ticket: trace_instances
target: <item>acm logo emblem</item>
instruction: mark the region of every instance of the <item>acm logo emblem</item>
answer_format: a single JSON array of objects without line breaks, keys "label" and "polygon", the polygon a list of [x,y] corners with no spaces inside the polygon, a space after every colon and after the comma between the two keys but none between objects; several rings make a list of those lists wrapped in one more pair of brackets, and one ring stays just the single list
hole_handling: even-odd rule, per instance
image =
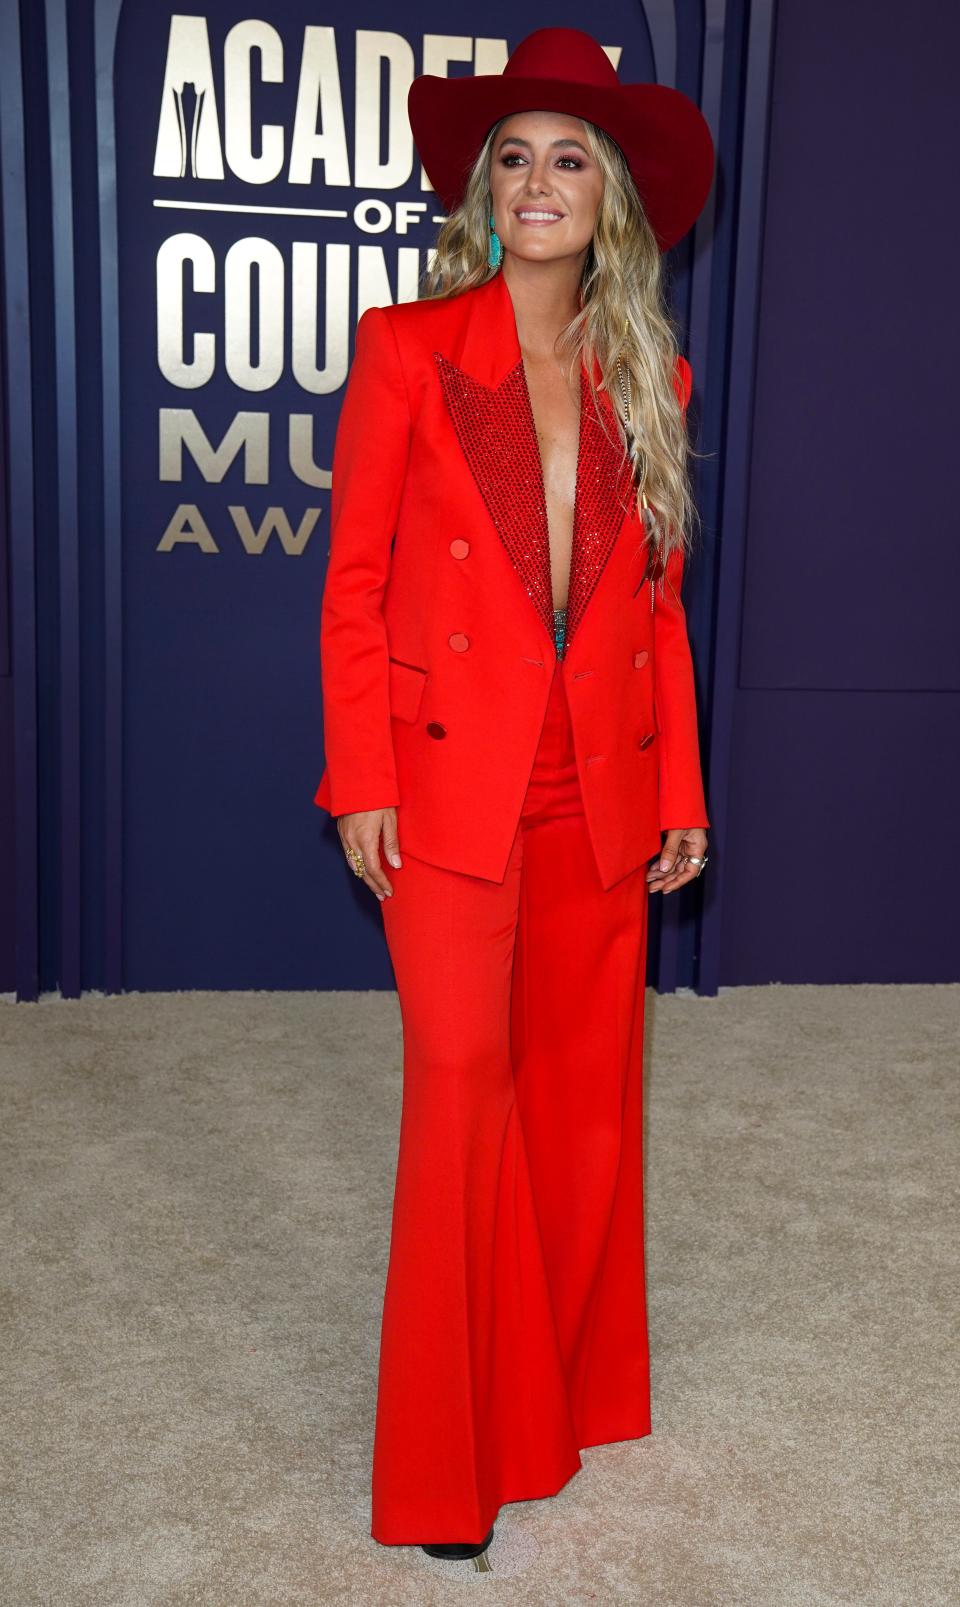
[{"label": "acm logo emblem", "polygon": [[[368,306],[415,299],[429,241],[442,215],[416,156],[406,115],[406,95],[415,72],[500,72],[508,56],[508,41],[426,33],[419,41],[419,63],[409,40],[394,32],[307,25],[295,43],[266,20],[241,20],[216,36],[206,17],[173,15],[170,20],[154,148],[155,208],[192,213],[194,226],[164,235],[156,254],[157,361],[163,381],[178,392],[201,390],[219,379],[243,394],[276,392],[291,383],[310,400],[335,395],[347,379],[351,326]],[[271,480],[271,439],[283,425],[277,409],[241,407],[214,439],[197,405],[159,408],[159,479],[182,485],[186,459],[207,485],[219,484],[236,463],[247,486],[267,486]],[[230,504],[225,511],[246,553],[261,554],[275,535],[285,554],[302,555],[321,514],[319,506],[304,507],[293,523],[284,507],[269,507],[255,520],[244,505]],[[286,413],[286,454],[290,473],[301,486],[329,490],[331,472],[316,459],[315,410]],[[156,550],[188,546],[219,552],[211,525],[197,503],[181,502],[168,521]],[[224,220],[257,217],[257,225],[224,245]],[[205,308],[217,308],[217,322],[203,315]]]}]

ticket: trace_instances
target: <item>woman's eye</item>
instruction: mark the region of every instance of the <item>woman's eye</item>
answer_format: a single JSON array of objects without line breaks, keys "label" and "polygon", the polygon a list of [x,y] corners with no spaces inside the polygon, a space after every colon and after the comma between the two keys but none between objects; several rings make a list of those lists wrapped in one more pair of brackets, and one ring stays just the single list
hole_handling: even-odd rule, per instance
[{"label": "woman's eye", "polygon": [[[557,158],[557,164],[570,170],[580,170],[583,166],[583,160],[575,155],[565,155]],[[501,161],[503,166],[512,167],[522,163],[525,159],[523,153],[514,152],[503,155]]]}]

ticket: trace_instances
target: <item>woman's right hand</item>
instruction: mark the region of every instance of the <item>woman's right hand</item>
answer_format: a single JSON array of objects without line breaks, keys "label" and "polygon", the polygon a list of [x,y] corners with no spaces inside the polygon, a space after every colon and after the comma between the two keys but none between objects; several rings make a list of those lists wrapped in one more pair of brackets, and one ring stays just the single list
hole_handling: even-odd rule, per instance
[{"label": "woman's right hand", "polygon": [[[379,901],[393,894],[393,888],[382,867],[380,847],[381,833],[383,840],[383,856],[395,867],[401,866],[397,833],[397,810],[391,807],[349,813],[337,817],[337,828],[346,855],[350,849],[360,850],[365,868],[362,880],[376,895]],[[354,871],[354,861],[348,855],[347,863]]]}]

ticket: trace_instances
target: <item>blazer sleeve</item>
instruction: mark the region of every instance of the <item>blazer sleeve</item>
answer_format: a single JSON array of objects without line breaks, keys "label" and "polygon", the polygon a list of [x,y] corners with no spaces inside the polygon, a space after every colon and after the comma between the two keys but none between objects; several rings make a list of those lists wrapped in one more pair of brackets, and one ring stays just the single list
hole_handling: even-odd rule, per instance
[{"label": "blazer sleeve", "polygon": [[[680,595],[684,563],[683,553],[678,549],[669,554],[662,583],[654,586],[654,697],[659,736],[659,804],[661,829],[709,827],[701,771],[694,674],[685,612]],[[684,416],[692,388],[692,371],[685,357],[677,358],[676,385]]]},{"label": "blazer sleeve", "polygon": [[320,658],[324,732],[325,765],[313,802],[333,815],[398,805],[399,799],[391,731],[388,646],[382,603],[390,571],[391,553],[409,454],[411,423],[406,387],[395,338],[385,311],[375,307],[366,310],[357,324],[355,353],[344,395],[335,440],[332,471],[330,552],[320,615]]}]

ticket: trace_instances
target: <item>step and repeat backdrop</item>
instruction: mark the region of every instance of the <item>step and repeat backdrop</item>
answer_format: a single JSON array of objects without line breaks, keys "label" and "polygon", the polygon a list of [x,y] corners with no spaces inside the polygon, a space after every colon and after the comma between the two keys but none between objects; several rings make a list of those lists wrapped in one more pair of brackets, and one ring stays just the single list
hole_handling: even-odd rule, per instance
[{"label": "step and repeat backdrop", "polygon": [[425,0],[408,9],[282,0],[257,17],[244,0],[217,0],[188,14],[151,0],[22,0],[0,7],[3,436],[0,445],[0,931],[0,992],[205,988],[379,988],[393,985],[378,903],[346,866],[333,822],[312,803],[324,759],[318,626],[328,550],[332,445],[359,316],[366,307],[415,297],[440,216],[412,144],[404,105],[414,75],[496,73],[520,39],[539,25],[588,26],[627,81],[650,79],[682,89],[700,104],[717,142],[717,179],[697,227],[666,259],[671,298],[695,378],[689,416],[703,541],[685,579],[712,829],[710,875],[675,899],[652,901],[649,981],[659,989],[765,983],[955,980],[957,869],[949,851],[929,873],[891,883],[893,853],[918,855],[957,795],[959,638],[954,620],[960,556],[943,465],[952,461],[952,410],[939,404],[956,345],[955,318],[920,336],[903,294],[922,251],[935,296],[954,259],[955,218],[946,210],[958,16],[920,0],[906,36],[898,0],[881,0],[856,20],[828,0],[597,0],[587,18],[567,0],[457,12]]}]

